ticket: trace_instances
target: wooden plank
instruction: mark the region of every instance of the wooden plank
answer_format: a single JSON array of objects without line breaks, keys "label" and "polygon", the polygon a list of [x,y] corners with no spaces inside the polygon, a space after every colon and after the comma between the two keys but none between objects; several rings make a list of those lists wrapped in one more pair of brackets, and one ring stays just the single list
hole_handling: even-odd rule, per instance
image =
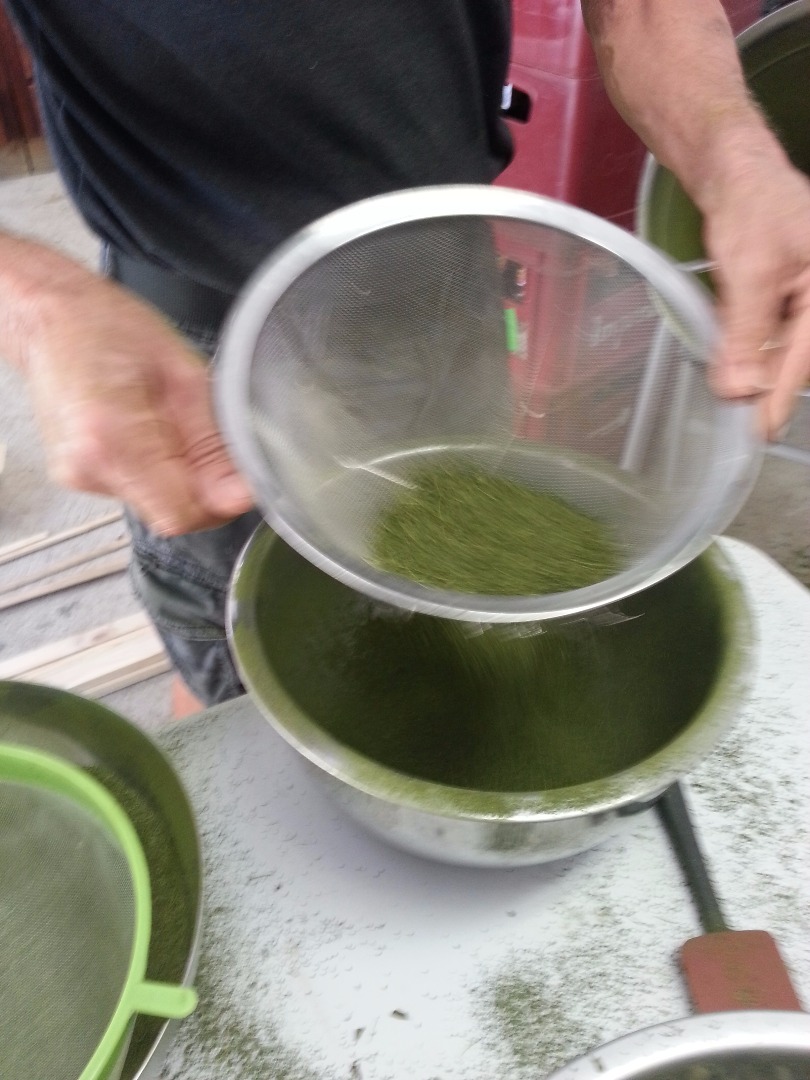
[{"label": "wooden plank", "polygon": [[80,569],[63,575],[48,583],[36,585],[5,596],[0,601],[0,611],[82,584],[118,573],[126,569],[129,562],[129,556],[126,552],[110,558],[94,567]]},{"label": "wooden plank", "polygon": [[33,535],[11,543],[0,548],[0,561],[2,561],[4,556],[14,554],[22,549],[30,547],[31,543],[36,543],[46,538],[49,534],[45,531]]},{"label": "wooden plank", "polygon": [[26,586],[41,581],[70,569],[87,564],[99,558],[130,546],[128,537],[123,537],[118,540],[108,544],[100,546],[78,555],[59,561],[0,586],[0,595],[17,591]]},{"label": "wooden plank", "polygon": [[[74,688],[73,692],[79,692],[85,696],[98,698],[139,683],[155,676],[169,672],[172,666],[168,657],[164,656],[154,662],[141,664],[125,671],[120,671],[106,678],[100,678],[78,690]],[[167,715],[169,708],[167,698]]]},{"label": "wooden plank", "polygon": [[98,697],[139,683],[147,679],[171,670],[171,663],[167,655],[162,652],[151,657],[146,654],[135,660],[122,663],[119,657],[108,660],[100,656],[94,671],[85,666],[80,669],[67,668],[60,670],[47,669],[33,677],[26,677],[18,680],[52,687],[91,697]]},{"label": "wooden plank", "polygon": [[58,640],[14,656],[0,663],[0,679],[23,678],[27,673],[96,646],[100,646],[117,638],[134,633],[149,626],[149,620],[145,613],[139,612],[86,631],[68,636]]},{"label": "wooden plank", "polygon": [[150,625],[141,629],[89,648],[25,672],[23,681],[39,682],[66,688],[84,687],[101,678],[107,679],[116,673],[129,671],[136,667],[165,658],[165,652],[159,637]]},{"label": "wooden plank", "polygon": [[0,666],[0,678],[11,678],[53,687],[93,697],[98,697],[170,670],[171,664],[158,635],[144,615],[138,614],[40,648],[14,658]]},{"label": "wooden plank", "polygon": [[120,510],[109,513],[85,523],[70,528],[58,533],[47,535],[43,537],[39,535],[22,540],[13,542],[4,548],[0,549],[0,565],[59,543],[77,537],[95,529],[113,523],[122,519],[123,515]]}]

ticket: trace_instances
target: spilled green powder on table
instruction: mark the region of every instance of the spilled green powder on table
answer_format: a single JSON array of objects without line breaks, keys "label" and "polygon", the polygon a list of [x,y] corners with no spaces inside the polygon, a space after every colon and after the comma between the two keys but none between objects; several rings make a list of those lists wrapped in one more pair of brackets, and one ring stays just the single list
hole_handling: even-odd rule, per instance
[{"label": "spilled green powder on table", "polygon": [[273,1009],[265,1008],[255,956],[245,956],[235,944],[239,937],[234,931],[234,914],[228,905],[215,904],[207,908],[205,932],[195,985],[199,995],[199,1006],[182,1025],[178,1033],[179,1053],[160,1075],[165,1080],[191,1080],[192,1074],[185,1062],[186,1055],[192,1047],[197,1076],[226,1080],[322,1080],[322,1074],[311,1068],[298,1049],[284,1038]]},{"label": "spilled green powder on table", "polygon": [[409,484],[380,517],[372,541],[373,559],[380,568],[431,587],[474,594],[520,596],[559,592],[593,585],[615,574],[621,563],[616,545],[604,526],[551,494],[535,492],[517,482],[470,467],[426,467],[409,476]]},{"label": "spilled green powder on table", "polygon": [[598,1045],[600,1040],[594,1023],[593,1030],[584,1027],[566,1008],[566,989],[538,972],[533,978],[518,972],[504,974],[477,990],[475,1009],[480,1017],[482,1030],[490,1036],[495,1035],[498,1049],[507,1053],[520,1074],[543,1076],[581,1054],[584,1048]]}]

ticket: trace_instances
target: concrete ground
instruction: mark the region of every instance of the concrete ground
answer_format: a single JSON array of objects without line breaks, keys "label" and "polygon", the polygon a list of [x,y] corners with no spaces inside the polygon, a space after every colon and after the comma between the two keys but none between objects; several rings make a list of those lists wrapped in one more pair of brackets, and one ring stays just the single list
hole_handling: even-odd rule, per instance
[{"label": "concrete ground", "polygon": [[[59,531],[98,516],[114,506],[109,500],[63,491],[48,480],[42,449],[23,384],[7,366],[0,364],[0,443],[8,444],[5,469],[0,476],[0,547],[42,531]],[[810,468],[770,457],[746,506],[728,532],[761,548],[810,588]],[[0,612],[0,660],[137,611],[125,573]],[[54,173],[8,179],[0,183],[0,227],[44,240],[94,266],[98,245],[74,213]],[[169,720],[169,675],[161,675],[106,697],[106,703],[146,728],[154,730]],[[0,586],[53,560],[62,559],[123,534],[118,523],[60,546],[56,549],[0,567]],[[803,400],[789,437],[795,445],[810,450],[810,400]]]}]

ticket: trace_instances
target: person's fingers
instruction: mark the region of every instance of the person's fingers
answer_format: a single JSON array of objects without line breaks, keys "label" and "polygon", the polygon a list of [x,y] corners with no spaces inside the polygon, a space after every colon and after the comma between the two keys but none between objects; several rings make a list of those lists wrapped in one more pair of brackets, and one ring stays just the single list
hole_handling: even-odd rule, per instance
[{"label": "person's fingers", "polygon": [[167,394],[171,414],[176,422],[179,443],[189,471],[190,479],[197,501],[212,514],[222,519],[231,518],[249,510],[253,504],[253,496],[247,483],[239,473],[230,456],[217,426],[211,401],[210,384],[206,368],[201,364],[173,365],[167,373],[166,380]]},{"label": "person's fingers", "polygon": [[146,372],[131,358],[108,357],[104,365],[74,365],[65,377],[59,367],[48,364],[32,381],[32,390],[45,437],[51,475],[59,483],[70,488],[110,495],[126,502],[151,529],[169,536],[221,523],[198,498],[172,417],[166,413],[159,377],[150,369]]},{"label": "person's fingers", "polygon": [[787,423],[794,408],[796,394],[810,381],[810,302],[793,319],[785,348],[781,350],[781,362],[774,389],[763,404],[765,435],[771,438],[776,438]]},{"label": "person's fingers", "polygon": [[777,275],[766,267],[753,265],[745,276],[739,274],[731,281],[724,283],[721,310],[722,341],[712,372],[712,382],[716,392],[725,397],[748,397],[772,390],[774,383],[774,358],[769,347],[778,340],[783,300]]},{"label": "person's fingers", "polygon": [[51,473],[57,481],[69,487],[112,495],[125,501],[151,529],[160,533],[173,534],[203,527],[211,516],[196,500],[189,474],[176,433],[155,407],[149,385],[134,376],[124,375],[95,388],[93,395],[77,392],[75,397],[62,401],[54,412],[56,423],[50,442]]},{"label": "person's fingers", "polygon": [[111,284],[92,280],[80,298],[42,321],[28,354],[26,370],[54,478],[70,487],[111,495],[127,502],[149,527],[168,535],[217,525],[250,507],[252,498],[227,457],[208,402],[207,365],[154,312]]},{"label": "person's fingers", "polygon": [[138,455],[112,449],[112,459],[105,475],[109,486],[153,531],[166,536],[190,532],[210,524],[209,516],[196,499],[183,456],[179,449],[176,434],[154,415],[130,416],[121,428],[122,447],[132,446],[135,439],[139,443]]}]

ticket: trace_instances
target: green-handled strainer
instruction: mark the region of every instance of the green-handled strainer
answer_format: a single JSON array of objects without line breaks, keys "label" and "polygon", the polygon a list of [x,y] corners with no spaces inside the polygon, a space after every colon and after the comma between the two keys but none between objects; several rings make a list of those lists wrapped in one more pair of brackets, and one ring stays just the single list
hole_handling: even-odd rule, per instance
[{"label": "green-handled strainer", "polygon": [[175,1020],[186,1016],[196,1007],[196,993],[189,988],[147,982],[145,975],[151,928],[150,886],[146,861],[133,826],[114,798],[85,772],[50,755],[0,743],[0,1075],[20,1080],[113,1080],[118,1076],[136,1012]]}]

